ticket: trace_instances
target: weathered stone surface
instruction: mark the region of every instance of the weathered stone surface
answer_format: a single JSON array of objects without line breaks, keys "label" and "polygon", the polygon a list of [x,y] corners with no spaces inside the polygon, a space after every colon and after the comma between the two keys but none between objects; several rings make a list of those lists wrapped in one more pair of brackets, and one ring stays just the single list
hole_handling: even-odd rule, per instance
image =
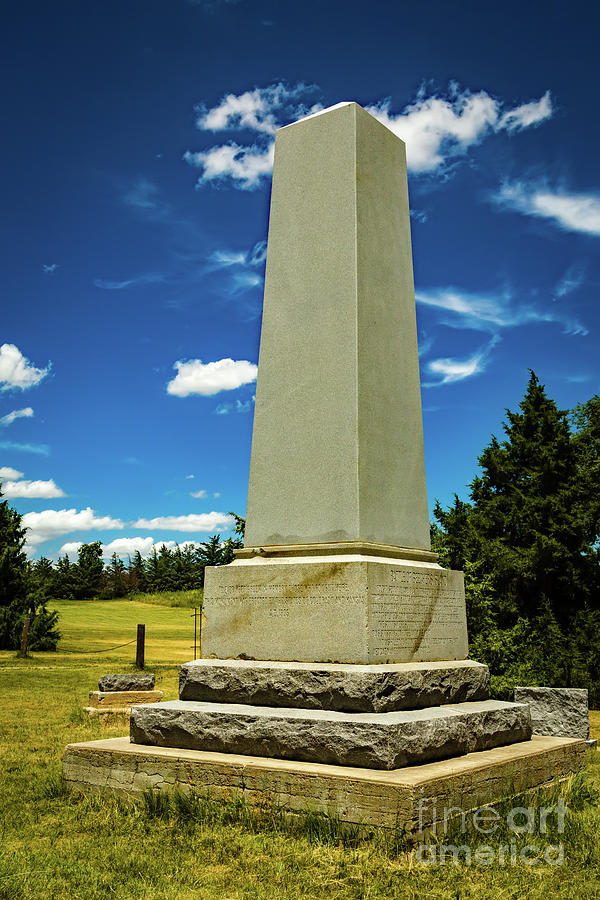
[{"label": "weathered stone surface", "polygon": [[89,706],[94,708],[119,707],[130,707],[134,705],[160,702],[163,697],[163,692],[154,690],[135,691],[131,690],[124,691],[92,691],[89,695]]},{"label": "weathered stone surface", "polygon": [[464,659],[468,652],[463,572],[444,570],[435,563],[356,555],[342,558],[333,556],[280,559],[238,560],[229,566],[207,567],[205,571],[204,620],[202,645],[204,657],[351,663],[380,663]]},{"label": "weathered stone surface", "polygon": [[132,673],[109,674],[101,676],[98,683],[99,692],[143,691],[150,691],[154,689],[155,683],[155,677],[154,673],[140,672]]},{"label": "weathered stone surface", "polygon": [[515,687],[514,696],[516,702],[530,704],[533,734],[570,737],[588,739],[589,735],[589,722],[588,693],[587,689],[535,687]]},{"label": "weathered stone surface", "polygon": [[489,671],[487,666],[468,660],[462,661],[365,665],[205,659],[185,663],[180,670],[179,696],[181,700],[334,710],[352,712],[385,712],[488,699]]},{"label": "weathered stone surface", "polygon": [[482,749],[528,739],[531,734],[528,706],[489,700],[416,710],[381,713],[355,713],[185,701],[174,701],[132,708],[129,733],[133,743],[300,760],[381,769],[390,769],[463,754],[471,750]]},{"label": "weathered stone surface", "polygon": [[435,821],[441,825],[445,810],[469,812],[485,805],[493,805],[508,795],[542,787],[581,769],[585,764],[586,744],[581,740],[536,736],[531,740],[451,759],[389,771],[348,767],[131,744],[128,737],[71,744],[66,748],[63,761],[63,777],[66,786],[72,791],[126,794],[134,794],[149,790],[195,790],[216,800],[230,800],[233,796],[242,797],[248,804],[260,806],[274,802],[289,811],[314,810],[337,816],[344,822],[373,826],[405,827],[408,833],[431,828]]}]

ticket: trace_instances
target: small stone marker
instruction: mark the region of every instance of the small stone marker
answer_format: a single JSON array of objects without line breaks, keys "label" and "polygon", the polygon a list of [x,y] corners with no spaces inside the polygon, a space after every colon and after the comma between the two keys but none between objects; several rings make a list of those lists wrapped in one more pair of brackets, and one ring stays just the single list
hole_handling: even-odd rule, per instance
[{"label": "small stone marker", "polygon": [[129,673],[109,674],[101,676],[98,683],[98,690],[102,692],[125,691],[150,691],[154,690],[155,684],[155,675],[152,673]]},{"label": "small stone marker", "polygon": [[104,674],[98,681],[99,690],[89,692],[89,705],[84,708],[90,717],[118,715],[129,715],[133,705],[145,705],[160,702],[164,696],[162,691],[154,690],[156,676],[152,673],[135,673]]},{"label": "small stone marker", "polygon": [[519,686],[514,689],[514,702],[529,704],[531,715],[533,733],[539,735],[571,737],[589,739],[588,689],[570,688],[526,687]]}]

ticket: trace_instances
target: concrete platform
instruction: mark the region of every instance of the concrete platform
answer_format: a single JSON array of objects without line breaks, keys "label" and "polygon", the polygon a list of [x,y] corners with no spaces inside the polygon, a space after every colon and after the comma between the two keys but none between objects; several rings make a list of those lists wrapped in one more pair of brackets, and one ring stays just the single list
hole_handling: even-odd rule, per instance
[{"label": "concrete platform", "polygon": [[388,769],[456,756],[470,752],[525,740],[531,736],[530,712],[526,705],[490,700],[384,713],[358,713],[174,700],[156,704],[131,708],[130,735],[133,743],[307,761],[338,765]]},{"label": "concrete platform", "polygon": [[241,796],[250,804],[276,803],[288,810],[298,812],[308,808],[339,817],[343,822],[381,826],[404,825],[409,833],[430,828],[435,818],[440,822],[446,809],[457,807],[466,812],[531,789],[545,786],[582,768],[585,763],[586,745],[584,740],[537,736],[528,741],[447,760],[388,771],[336,766],[202,751],[143,746],[131,743],[128,737],[71,744],[66,747],[63,762],[63,776],[66,786],[73,791],[136,794],[147,790],[178,789],[195,790],[219,801]]},{"label": "concrete platform", "polygon": [[467,701],[486,700],[489,695],[489,671],[487,666],[470,660],[365,665],[228,659],[199,659],[181,665],[179,684],[179,700],[332,710],[351,712],[383,712],[430,707]]}]

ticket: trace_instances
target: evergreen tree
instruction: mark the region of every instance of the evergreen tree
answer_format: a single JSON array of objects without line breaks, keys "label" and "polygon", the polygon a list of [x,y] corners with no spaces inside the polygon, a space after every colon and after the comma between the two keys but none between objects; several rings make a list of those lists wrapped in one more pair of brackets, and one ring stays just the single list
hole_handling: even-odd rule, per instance
[{"label": "evergreen tree", "polygon": [[3,499],[0,503],[0,649],[17,649],[20,645],[20,640],[23,622],[26,617],[30,618],[29,647],[33,650],[54,650],[60,636],[56,627],[58,616],[57,612],[46,610],[46,595],[30,582],[30,569],[24,552],[25,536],[26,530],[22,527],[22,516]]},{"label": "evergreen tree", "polygon": [[132,591],[144,591],[147,589],[146,568],[144,561],[139,550],[134,551],[133,560],[129,564],[128,570],[129,578],[129,586]]},{"label": "evergreen tree", "polygon": [[434,512],[438,525],[432,526],[432,543],[444,565],[464,569],[471,654],[491,666],[496,692],[505,695],[513,683],[588,686],[592,701],[600,697],[600,658],[593,648],[599,645],[600,568],[599,555],[600,397],[580,406],[571,418],[549,398],[533,371],[518,412],[507,411],[504,441],[493,437],[479,458],[481,473],[471,483],[470,504],[455,498],[453,505],[444,511],[437,503]]},{"label": "evergreen tree", "polygon": [[75,574],[74,594],[76,599],[91,599],[97,596],[101,592],[104,567],[102,559],[102,544],[97,541],[87,544],[82,544],[78,551],[78,561]]},{"label": "evergreen tree", "polygon": [[126,573],[125,565],[116,552],[111,555],[111,561],[105,572],[105,579],[106,587],[105,592],[108,596],[116,598],[125,596],[127,592]]}]

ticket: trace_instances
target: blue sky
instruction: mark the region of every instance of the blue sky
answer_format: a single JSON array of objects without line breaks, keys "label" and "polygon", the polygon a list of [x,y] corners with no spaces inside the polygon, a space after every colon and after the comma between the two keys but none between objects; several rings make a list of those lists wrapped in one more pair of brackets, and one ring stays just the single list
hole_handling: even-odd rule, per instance
[{"label": "blue sky", "polygon": [[228,511],[245,512],[274,129],[316,109],[351,99],[368,108],[407,142],[429,496],[447,502],[473,478],[477,456],[523,393],[531,366],[561,407],[569,408],[599,391],[600,188],[597,171],[598,9],[580,2],[401,3],[307,0],[302,5],[262,0],[105,0],[101,3],[61,0],[15,4],[4,12],[5,99],[2,335],[0,355],[0,473],[6,495],[26,519],[31,554],[53,556],[94,539],[122,554],[163,542],[201,541],[216,531],[229,534]]}]

